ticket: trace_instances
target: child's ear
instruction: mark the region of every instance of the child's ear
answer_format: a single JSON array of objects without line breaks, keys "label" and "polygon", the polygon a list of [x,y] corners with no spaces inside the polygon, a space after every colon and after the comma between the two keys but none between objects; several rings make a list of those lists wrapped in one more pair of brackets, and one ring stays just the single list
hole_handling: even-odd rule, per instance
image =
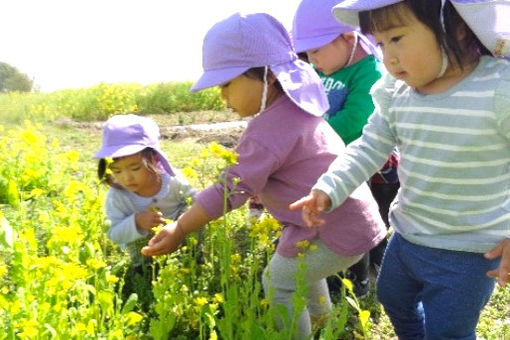
[{"label": "child's ear", "polygon": [[151,162],[154,166],[155,165],[157,164],[159,160],[159,156],[158,153],[154,152],[152,152],[151,157]]},{"label": "child's ear", "polygon": [[342,36],[344,40],[348,42],[349,44],[353,45],[356,39],[356,32],[352,31],[344,33],[340,36]]}]

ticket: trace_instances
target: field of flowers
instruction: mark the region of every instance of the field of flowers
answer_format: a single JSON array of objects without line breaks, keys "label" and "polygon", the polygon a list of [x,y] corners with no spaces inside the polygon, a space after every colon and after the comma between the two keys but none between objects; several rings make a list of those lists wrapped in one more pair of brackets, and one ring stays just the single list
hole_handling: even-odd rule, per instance
[{"label": "field of flowers", "polygon": [[[107,224],[103,209],[106,187],[95,178],[96,165],[90,157],[100,142],[100,132],[88,134],[81,131],[55,127],[46,115],[43,125],[31,123],[0,125],[0,290],[0,339],[290,339],[295,325],[282,308],[271,308],[263,297],[260,278],[262,270],[273,252],[280,227],[269,215],[257,221],[247,221],[247,209],[241,209],[211,223],[201,236],[192,235],[177,253],[156,259],[148,273],[136,274],[129,264],[129,257],[106,237]],[[333,316],[315,336],[321,339],[389,339],[393,334],[387,319],[372,295],[367,299],[358,302],[352,295],[350,282],[344,280],[344,291],[337,297]],[[213,181],[235,161],[235,154],[216,143],[205,145],[173,143],[164,140],[163,148],[196,188],[203,188]],[[479,337],[487,339],[510,339],[510,287],[496,291],[484,313],[478,329]],[[307,286],[298,274],[298,291],[294,297],[295,309],[303,307]],[[275,314],[287,318],[286,328],[278,331],[273,321]],[[302,256],[313,250],[304,243]],[[51,117],[66,116],[60,112]]]}]

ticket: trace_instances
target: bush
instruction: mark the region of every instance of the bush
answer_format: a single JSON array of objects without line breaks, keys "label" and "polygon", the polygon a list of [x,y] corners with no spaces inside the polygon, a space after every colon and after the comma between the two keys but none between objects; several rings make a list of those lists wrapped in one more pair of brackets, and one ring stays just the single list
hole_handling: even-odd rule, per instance
[{"label": "bush", "polygon": [[0,119],[5,122],[19,123],[26,119],[39,122],[46,122],[65,117],[83,121],[105,120],[112,115],[126,113],[153,114],[161,113],[170,114],[177,112],[187,112],[203,110],[220,110],[224,108],[218,89],[208,89],[195,93],[189,92],[192,82],[170,82],[142,86],[137,83],[120,83],[112,84],[100,83],[89,88],[79,89],[69,89],[57,91],[50,93],[14,93],[0,94]]}]

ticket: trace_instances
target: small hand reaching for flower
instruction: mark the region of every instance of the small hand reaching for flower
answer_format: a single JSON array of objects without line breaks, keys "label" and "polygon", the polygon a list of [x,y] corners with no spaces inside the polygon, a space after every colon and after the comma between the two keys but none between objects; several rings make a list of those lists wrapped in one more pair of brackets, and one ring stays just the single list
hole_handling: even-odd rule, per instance
[{"label": "small hand reaching for flower", "polygon": [[148,245],[142,248],[141,253],[146,256],[156,256],[174,252],[179,246],[182,242],[186,236],[182,229],[178,224],[178,222],[174,222],[164,226],[156,235],[149,240]]},{"label": "small hand reaching for flower", "polygon": [[319,190],[312,190],[310,194],[289,205],[289,210],[296,210],[302,207],[302,217],[305,223],[309,227],[316,227],[321,226],[325,222],[323,218],[320,217],[321,214],[330,207],[331,201],[328,195],[323,192]]},{"label": "small hand reaching for flower", "polygon": [[160,211],[142,211],[136,213],[135,218],[136,226],[141,230],[151,231],[155,227],[159,225],[165,225],[165,219]]}]

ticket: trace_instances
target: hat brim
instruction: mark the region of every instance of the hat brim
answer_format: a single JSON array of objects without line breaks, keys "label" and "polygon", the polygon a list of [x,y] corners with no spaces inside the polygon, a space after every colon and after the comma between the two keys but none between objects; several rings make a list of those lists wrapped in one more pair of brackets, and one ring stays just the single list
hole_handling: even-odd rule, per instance
[{"label": "hat brim", "polygon": [[497,1],[481,0],[452,0],[451,2],[459,14],[486,48],[495,56],[510,59],[510,1],[505,1],[501,0]]},{"label": "hat brim", "polygon": [[250,67],[243,66],[241,67],[236,67],[217,69],[208,70],[204,72],[197,82],[191,87],[190,92],[196,92],[208,88],[220,85],[225,83],[235,78],[250,68]]},{"label": "hat brim", "polygon": [[117,158],[132,155],[136,153],[141,151],[147,147],[147,145],[121,145],[117,146],[103,147],[92,157],[97,158]]},{"label": "hat brim", "polygon": [[342,23],[352,26],[359,27],[359,20],[358,13],[362,11],[366,11],[388,6],[402,1],[404,0],[348,0],[340,3],[336,5],[332,8],[332,12],[335,18]]},{"label": "hat brim", "polygon": [[294,40],[294,46],[297,53],[305,52],[308,51],[319,48],[326,45],[331,42],[341,34],[340,32],[338,33],[333,33],[319,36],[297,39]]},{"label": "hat brim", "polygon": [[158,155],[158,159],[161,166],[166,172],[174,177],[175,173],[163,151],[158,148],[159,147],[144,145],[128,145],[126,146],[114,146],[101,148],[93,157],[98,159],[111,158],[118,158],[132,155],[137,153],[143,150],[148,147],[152,148],[156,153]]}]

